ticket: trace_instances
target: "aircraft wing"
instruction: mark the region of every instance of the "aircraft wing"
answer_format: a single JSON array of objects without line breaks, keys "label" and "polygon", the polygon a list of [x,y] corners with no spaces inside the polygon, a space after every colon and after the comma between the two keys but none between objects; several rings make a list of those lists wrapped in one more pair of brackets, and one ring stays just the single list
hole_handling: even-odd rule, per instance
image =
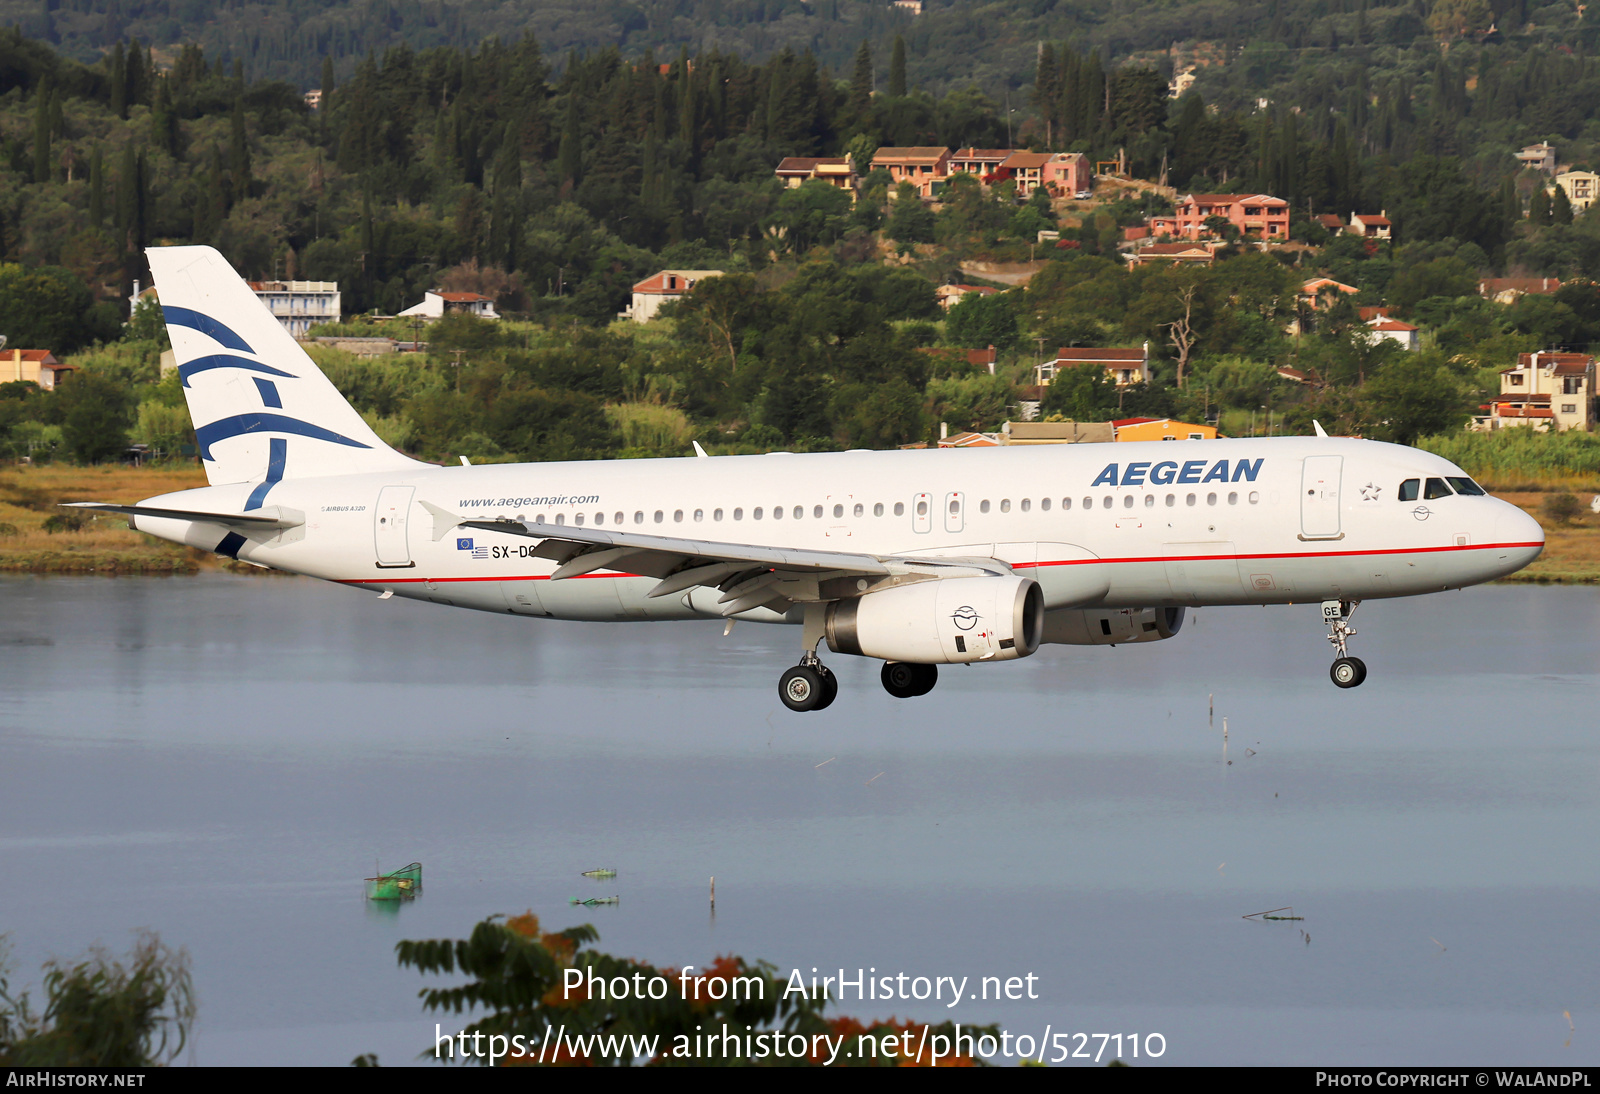
[{"label": "aircraft wing", "polygon": [[659,578],[649,597],[665,596],[701,585],[722,589],[719,611],[728,616],[764,605],[782,613],[795,603],[824,601],[855,595],[877,586],[963,574],[1010,572],[995,560],[917,558],[721,542],[606,529],[510,520],[470,520],[421,502],[433,516],[436,541],[456,526],[541,540],[532,553],[558,563],[552,580],[577,577],[603,569]]}]

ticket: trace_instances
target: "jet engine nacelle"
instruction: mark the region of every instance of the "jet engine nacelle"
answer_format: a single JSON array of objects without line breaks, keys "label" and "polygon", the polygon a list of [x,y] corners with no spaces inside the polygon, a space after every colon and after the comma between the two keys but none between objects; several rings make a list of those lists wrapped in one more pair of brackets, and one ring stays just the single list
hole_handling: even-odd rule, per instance
[{"label": "jet engine nacelle", "polygon": [[1079,645],[1105,645],[1157,641],[1172,637],[1181,629],[1185,616],[1184,607],[1157,607],[1137,609],[1054,610],[1044,613],[1043,643]]},{"label": "jet engine nacelle", "polygon": [[826,614],[826,638],[831,651],[897,661],[927,664],[1009,660],[1032,655],[1040,644],[1045,615],[1041,588],[1033,579],[1013,576],[936,579],[899,586],[831,603]]}]

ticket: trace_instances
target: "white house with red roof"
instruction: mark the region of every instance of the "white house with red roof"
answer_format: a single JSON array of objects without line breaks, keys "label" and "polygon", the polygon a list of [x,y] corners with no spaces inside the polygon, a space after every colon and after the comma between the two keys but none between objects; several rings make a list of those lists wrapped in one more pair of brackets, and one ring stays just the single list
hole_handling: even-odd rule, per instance
[{"label": "white house with red roof", "polygon": [[495,312],[492,298],[471,292],[441,292],[427,291],[422,302],[398,313],[398,317],[416,317],[438,319],[449,313],[471,314],[480,318],[495,320],[502,318]]},{"label": "white house with red roof", "polygon": [[1353,234],[1365,238],[1386,240],[1392,237],[1392,225],[1384,210],[1377,215],[1352,213],[1347,230]]},{"label": "white house with red roof", "polygon": [[687,294],[703,279],[723,276],[723,270],[663,270],[633,286],[631,303],[628,309],[618,314],[618,318],[643,323],[652,320],[664,304],[680,299]]},{"label": "white house with red roof", "polygon": [[1409,351],[1416,351],[1419,347],[1419,328],[1415,326],[1384,316],[1369,319],[1367,324],[1372,332],[1369,340],[1374,344],[1381,339],[1393,341]]}]

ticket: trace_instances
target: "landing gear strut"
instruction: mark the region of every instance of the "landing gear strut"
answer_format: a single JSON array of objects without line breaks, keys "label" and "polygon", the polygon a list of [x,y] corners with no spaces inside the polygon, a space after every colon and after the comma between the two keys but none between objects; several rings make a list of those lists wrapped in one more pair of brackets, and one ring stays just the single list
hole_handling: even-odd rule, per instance
[{"label": "landing gear strut", "polygon": [[938,676],[937,665],[902,662],[885,662],[881,672],[882,683],[888,694],[901,699],[925,695],[935,686]]},{"label": "landing gear strut", "polygon": [[799,664],[785,671],[780,679],[779,688],[780,699],[788,709],[798,712],[823,710],[835,700],[838,690],[837,678],[817,657],[816,648],[823,637],[823,607],[819,605],[807,605],[804,620],[802,657]]},{"label": "landing gear strut", "polygon": [[1330,600],[1322,603],[1324,621],[1329,625],[1330,631],[1328,639],[1335,647],[1338,655],[1330,669],[1330,676],[1335,685],[1342,689],[1358,687],[1367,677],[1367,668],[1361,659],[1349,656],[1347,650],[1347,640],[1358,632],[1348,622],[1359,602]]}]

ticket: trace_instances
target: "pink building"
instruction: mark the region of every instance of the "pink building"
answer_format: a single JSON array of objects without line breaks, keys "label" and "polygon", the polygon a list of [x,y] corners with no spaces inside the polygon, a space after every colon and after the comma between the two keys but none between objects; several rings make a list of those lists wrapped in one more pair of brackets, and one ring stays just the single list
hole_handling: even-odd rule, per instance
[{"label": "pink building", "polygon": [[1054,153],[1044,170],[1044,182],[1063,197],[1092,191],[1094,187],[1094,177],[1091,163],[1084,153]]},{"label": "pink building", "polygon": [[1288,240],[1290,210],[1287,202],[1282,199],[1262,194],[1249,195],[1233,194],[1192,194],[1180,199],[1175,217],[1174,235],[1195,238],[1211,233],[1205,222],[1212,217],[1220,217],[1228,221],[1244,236],[1262,239]]}]

